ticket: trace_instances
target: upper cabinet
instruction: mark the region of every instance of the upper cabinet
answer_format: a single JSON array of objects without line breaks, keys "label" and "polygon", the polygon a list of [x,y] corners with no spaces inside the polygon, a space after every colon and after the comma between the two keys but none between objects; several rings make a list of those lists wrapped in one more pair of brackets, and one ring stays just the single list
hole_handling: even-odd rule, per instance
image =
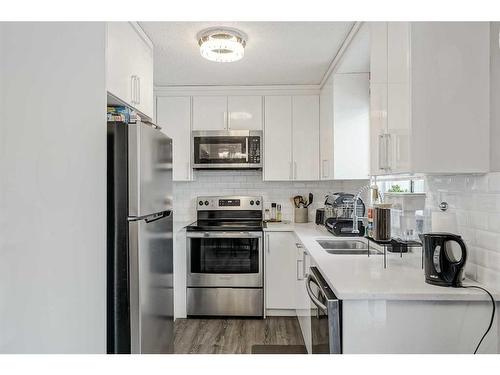
[{"label": "upper cabinet", "polygon": [[320,178],[324,180],[345,179],[367,179],[370,173],[369,162],[369,122],[370,104],[369,89],[370,51],[370,35],[368,25],[363,25],[352,40],[335,72],[328,77],[320,92]]},{"label": "upper cabinet", "polygon": [[264,140],[264,166],[263,179],[268,181],[273,180],[293,180],[292,163],[292,96],[265,96],[265,117]]},{"label": "upper cabinet", "polygon": [[107,25],[107,91],[117,98],[121,101],[129,105],[150,118],[153,118],[153,47],[151,42],[142,30],[136,23],[124,22],[109,22]]},{"label": "upper cabinet", "polygon": [[262,96],[193,96],[193,130],[262,130]]},{"label": "upper cabinet", "polygon": [[156,121],[166,135],[172,138],[173,156],[173,181],[188,181],[192,180],[191,156],[191,97],[186,97],[157,97],[156,110]]},{"label": "upper cabinet", "polygon": [[292,118],[293,152],[293,180],[319,180],[319,95],[299,95],[292,98]]},{"label": "upper cabinet", "polygon": [[264,159],[264,180],[319,180],[319,95],[298,95],[296,96],[265,96]]},{"label": "upper cabinet", "polygon": [[379,23],[371,23],[370,135],[371,173],[375,175],[407,173],[483,173],[489,170],[489,25],[481,22],[399,22]]},{"label": "upper cabinet", "polygon": [[263,96],[228,96],[228,129],[235,130],[262,130],[262,119],[263,113],[262,108]]},{"label": "upper cabinet", "polygon": [[227,96],[193,96],[193,130],[223,130],[227,129]]}]

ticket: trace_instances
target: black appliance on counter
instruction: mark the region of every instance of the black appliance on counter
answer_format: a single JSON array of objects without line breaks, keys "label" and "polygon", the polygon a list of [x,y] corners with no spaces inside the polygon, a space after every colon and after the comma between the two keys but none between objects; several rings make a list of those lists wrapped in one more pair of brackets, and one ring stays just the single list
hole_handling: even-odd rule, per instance
[{"label": "black appliance on counter", "polygon": [[[336,236],[351,237],[363,236],[365,232],[365,228],[361,219],[358,222],[358,227],[359,233],[352,233],[353,225],[353,221],[354,201],[355,197],[353,194],[341,192],[327,194],[325,202],[325,214],[324,223],[327,230]],[[365,213],[365,205],[361,198],[358,198],[356,211],[358,217],[364,217]]]},{"label": "black appliance on counter", "polygon": [[332,217],[325,220],[325,226],[329,232],[336,236],[347,237],[354,237],[363,236],[365,232],[365,227],[360,219],[358,222],[358,227],[359,233],[352,233],[353,225],[353,219],[337,219]]},{"label": "black appliance on counter", "polygon": [[[422,241],[424,256],[425,281],[433,285],[458,287],[462,286],[462,281],[464,269],[467,257],[467,252],[465,243],[459,235],[448,233],[428,233],[419,235]],[[461,253],[460,257],[457,257],[457,251],[459,247]]]},{"label": "black appliance on counter", "polygon": [[262,197],[236,196],[215,196],[213,197],[198,197],[196,201],[197,209],[197,221],[187,227],[187,316],[253,316],[262,317],[264,312],[263,267],[263,232]]}]

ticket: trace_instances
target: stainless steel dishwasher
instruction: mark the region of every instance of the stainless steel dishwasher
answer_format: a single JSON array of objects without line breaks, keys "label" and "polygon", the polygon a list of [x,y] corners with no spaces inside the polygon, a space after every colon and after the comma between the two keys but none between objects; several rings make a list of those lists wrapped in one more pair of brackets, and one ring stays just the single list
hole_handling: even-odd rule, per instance
[{"label": "stainless steel dishwasher", "polygon": [[312,302],[316,308],[311,313],[312,354],[342,354],[342,306],[341,301],[335,295],[321,274],[317,267],[312,266],[307,277],[306,288],[308,294]]}]

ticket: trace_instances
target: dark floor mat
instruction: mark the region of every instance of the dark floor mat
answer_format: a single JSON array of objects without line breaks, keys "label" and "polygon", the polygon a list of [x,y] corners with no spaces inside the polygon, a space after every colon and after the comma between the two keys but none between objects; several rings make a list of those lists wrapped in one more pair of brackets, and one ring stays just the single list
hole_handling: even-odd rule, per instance
[{"label": "dark floor mat", "polygon": [[251,354],[307,354],[306,346],[302,345],[253,345],[251,349]]}]

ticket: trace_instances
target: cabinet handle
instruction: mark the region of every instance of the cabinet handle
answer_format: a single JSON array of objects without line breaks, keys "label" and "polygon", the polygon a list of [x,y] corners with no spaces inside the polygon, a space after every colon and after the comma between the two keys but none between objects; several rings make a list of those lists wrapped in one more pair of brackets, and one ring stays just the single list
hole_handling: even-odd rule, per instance
[{"label": "cabinet handle", "polygon": [[137,77],[137,104],[141,104],[141,82],[140,77]]},{"label": "cabinet handle", "polygon": [[291,162],[289,162],[289,179],[292,180],[293,180],[293,163]]},{"label": "cabinet handle", "polygon": [[269,241],[269,234],[266,234],[266,249],[268,253],[270,252]]},{"label": "cabinet handle", "polygon": [[[385,171],[390,170],[389,152],[389,148],[390,134],[380,134],[379,137],[379,169]],[[382,162],[383,159],[383,164]]]},{"label": "cabinet handle", "polygon": [[329,178],[328,173],[325,173],[325,170],[328,170],[328,168],[325,168],[325,164],[327,164],[328,166],[328,160],[326,159],[324,160],[322,160],[322,174],[323,178]]},{"label": "cabinet handle", "polygon": [[383,158],[382,156],[383,152],[383,149],[382,144],[384,135],[382,134],[381,133],[378,137],[378,169],[383,170],[382,162]]},{"label": "cabinet handle", "polygon": [[299,275],[300,269],[301,267],[303,270],[303,264],[299,269],[299,263],[303,263],[303,260],[301,259],[297,259],[296,264],[296,277],[298,281],[303,280],[304,280],[304,276],[303,275],[301,276]]},{"label": "cabinet handle", "polygon": [[135,104],[136,87],[135,79],[135,75],[132,75],[131,78],[131,104]]},{"label": "cabinet handle", "polygon": [[386,170],[390,170],[391,169],[391,165],[392,153],[390,153],[391,147],[390,149],[391,141],[391,133],[390,135],[389,133],[385,135],[386,139],[386,161],[385,159]]},{"label": "cabinet handle", "polygon": [[294,167],[293,178],[294,180],[297,179],[297,163],[298,162],[294,161]]}]

